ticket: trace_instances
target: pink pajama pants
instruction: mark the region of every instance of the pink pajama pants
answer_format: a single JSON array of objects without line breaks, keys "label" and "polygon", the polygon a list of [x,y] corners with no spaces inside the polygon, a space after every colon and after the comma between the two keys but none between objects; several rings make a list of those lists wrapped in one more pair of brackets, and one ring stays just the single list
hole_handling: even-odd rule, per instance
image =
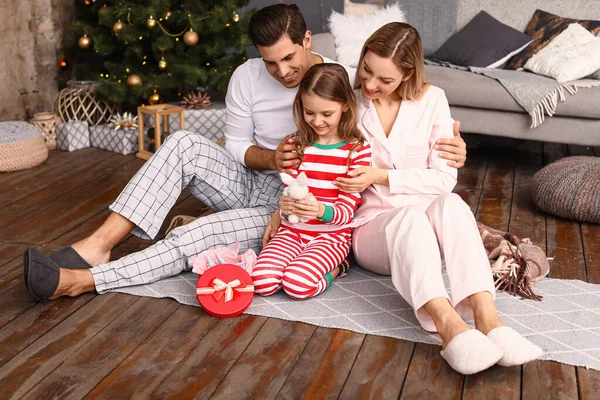
[{"label": "pink pajama pants", "polygon": [[311,298],[323,292],[331,283],[331,277],[330,272],[334,269],[347,257],[350,248],[351,234],[350,229],[327,233],[295,230],[282,226],[259,255],[252,274],[256,293],[265,296],[273,294],[282,288],[291,297],[298,300]]},{"label": "pink pajama pants", "polygon": [[[400,294],[413,308],[416,316],[423,328],[428,331],[435,332],[436,328],[430,316],[421,307],[429,301],[438,297],[447,298],[461,317],[470,319],[473,315],[468,296],[487,290],[495,297],[495,291],[489,262],[473,214],[465,202],[456,194],[445,194],[438,197],[429,204],[404,206],[386,212],[353,231],[353,249],[357,262],[363,267],[373,272],[386,275],[391,275],[393,283]],[[445,262],[451,289],[451,298],[447,293],[442,276],[442,256]]]}]

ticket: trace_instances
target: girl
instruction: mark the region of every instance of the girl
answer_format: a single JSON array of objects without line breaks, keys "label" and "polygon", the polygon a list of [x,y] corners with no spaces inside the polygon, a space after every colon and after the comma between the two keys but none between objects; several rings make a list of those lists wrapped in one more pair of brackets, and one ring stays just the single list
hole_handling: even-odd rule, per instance
[{"label": "girl", "polygon": [[[346,268],[339,266],[349,253],[351,237],[350,225],[354,212],[360,201],[360,194],[341,191],[333,183],[335,179],[346,176],[356,168],[370,165],[370,148],[357,128],[357,105],[344,68],[337,64],[317,64],[309,69],[300,84],[294,103],[294,118],[297,128],[295,143],[301,164],[292,169],[291,175],[296,177],[301,173],[306,174],[309,191],[314,198],[297,201],[285,196],[281,196],[280,207],[284,218],[278,231],[259,255],[252,274],[256,291],[261,296],[271,295],[282,288],[293,299],[306,299],[322,293],[340,273],[344,274]],[[286,215],[295,215],[306,222],[289,223]]]},{"label": "girl", "polygon": [[[503,326],[494,303],[495,290],[489,263],[472,212],[458,195],[450,193],[456,184],[457,171],[440,158],[440,147],[435,143],[442,137],[452,137],[452,122],[448,103],[442,90],[425,82],[423,52],[419,33],[410,25],[395,22],[383,26],[368,39],[362,50],[355,85],[359,92],[359,127],[373,147],[373,167],[361,167],[351,172],[353,178],[339,178],[337,185],[341,190],[355,193],[363,191],[363,204],[356,214],[353,251],[358,263],[373,272],[390,275],[397,290],[412,307],[419,322],[426,331],[438,331],[443,343],[442,357],[457,371],[466,374],[479,372],[497,363],[504,366],[518,365],[538,358],[543,351],[514,330]],[[451,289],[451,297],[446,291],[442,276],[442,256],[445,262]],[[474,317],[476,329],[471,329],[461,318]]]}]

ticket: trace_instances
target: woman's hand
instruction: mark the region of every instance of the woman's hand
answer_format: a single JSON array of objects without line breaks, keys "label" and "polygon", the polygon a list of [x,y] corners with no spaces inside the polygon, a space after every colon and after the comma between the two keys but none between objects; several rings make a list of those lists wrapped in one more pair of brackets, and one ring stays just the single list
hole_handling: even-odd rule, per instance
[{"label": "woman's hand", "polygon": [[460,129],[460,121],[455,121],[453,126],[454,138],[450,139],[446,138],[439,139],[436,144],[435,149],[440,151],[439,157],[443,159],[449,160],[448,165],[457,169],[463,167],[466,161],[467,150],[466,149],[466,144],[462,138],[459,131]]},{"label": "woman's hand", "polygon": [[359,167],[347,174],[353,177],[349,178],[337,178],[334,184],[341,190],[351,193],[358,193],[364,191],[366,188],[375,183],[389,185],[387,170],[370,167]]},{"label": "woman's hand", "polygon": [[281,223],[280,211],[281,210],[277,209],[271,218],[266,228],[263,236],[263,240],[262,244],[264,249],[267,244],[274,236],[278,230]]},{"label": "woman's hand", "polygon": [[296,201],[294,211],[293,213],[299,217],[309,220],[323,217],[325,210],[325,206],[317,200],[312,195],[310,198],[302,200]]}]

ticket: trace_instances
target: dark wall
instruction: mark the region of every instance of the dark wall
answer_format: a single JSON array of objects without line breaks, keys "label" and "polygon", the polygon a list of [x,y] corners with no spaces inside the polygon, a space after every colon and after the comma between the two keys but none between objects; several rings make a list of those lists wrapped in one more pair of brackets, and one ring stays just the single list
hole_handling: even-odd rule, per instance
[{"label": "dark wall", "polygon": [[339,12],[343,12],[343,8],[344,0],[282,0],[278,1],[270,0],[251,0],[249,4],[245,9],[258,9],[268,5],[280,3],[289,4],[297,4],[305,18],[309,30],[310,30],[314,33],[320,33],[326,30],[327,21],[332,9]]}]

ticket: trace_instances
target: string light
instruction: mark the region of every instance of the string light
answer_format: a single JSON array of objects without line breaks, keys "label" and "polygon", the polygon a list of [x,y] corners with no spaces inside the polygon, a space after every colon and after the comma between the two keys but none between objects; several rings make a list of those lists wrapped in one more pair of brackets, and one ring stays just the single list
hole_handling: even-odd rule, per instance
[{"label": "string light", "polygon": [[130,69],[128,68],[126,68],[126,72],[129,73],[130,71]]}]

